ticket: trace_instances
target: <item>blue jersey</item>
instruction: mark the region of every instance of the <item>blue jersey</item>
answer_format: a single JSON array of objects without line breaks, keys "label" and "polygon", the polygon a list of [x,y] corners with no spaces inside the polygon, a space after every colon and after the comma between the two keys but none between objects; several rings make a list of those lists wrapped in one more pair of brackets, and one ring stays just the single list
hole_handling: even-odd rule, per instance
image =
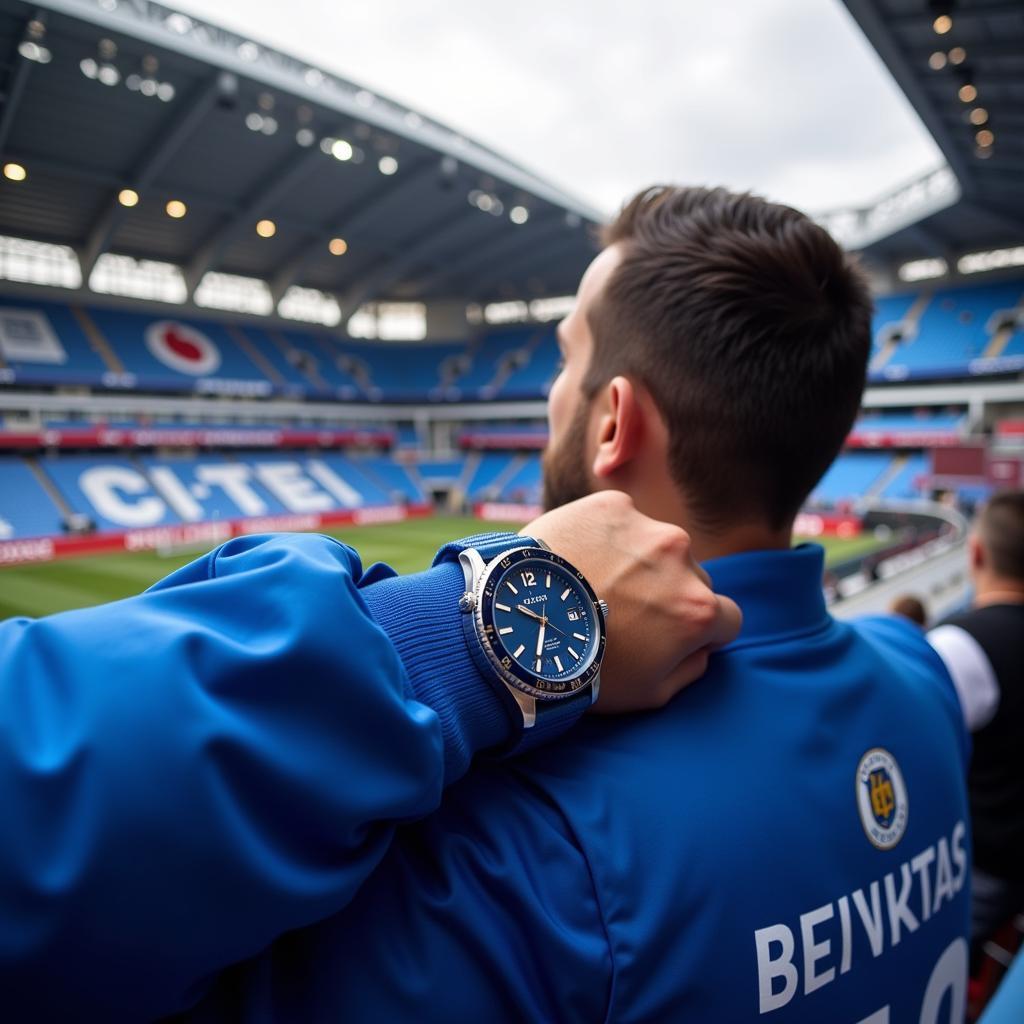
[{"label": "blue jersey", "polygon": [[403,832],[348,909],[323,924],[288,935],[263,956],[229,973],[196,1013],[196,1019],[395,1021],[659,1021],[913,1024],[946,1021],[964,1001],[967,963],[969,834],[965,790],[966,739],[955,692],[941,662],[915,628],[890,618],[843,625],[829,618],[821,596],[822,551],[805,548],[728,557],[707,566],[717,589],[737,599],[746,616],[740,638],[713,659],[709,674],[662,711],[618,720],[589,717],[564,740],[515,763],[481,765],[446,793],[441,811]]}]

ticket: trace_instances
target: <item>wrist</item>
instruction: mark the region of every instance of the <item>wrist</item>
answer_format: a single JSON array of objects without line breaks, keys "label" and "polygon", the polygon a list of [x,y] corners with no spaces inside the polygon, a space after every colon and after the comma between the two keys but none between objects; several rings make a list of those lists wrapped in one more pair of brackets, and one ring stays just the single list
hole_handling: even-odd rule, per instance
[{"label": "wrist", "polygon": [[465,642],[458,603],[464,588],[462,573],[457,563],[444,562],[423,573],[383,580],[360,591],[375,621],[384,629],[402,661],[414,697],[438,716],[444,744],[445,782],[449,783],[465,773],[473,756],[481,751],[508,745],[518,733],[508,706],[503,702],[473,660]]}]

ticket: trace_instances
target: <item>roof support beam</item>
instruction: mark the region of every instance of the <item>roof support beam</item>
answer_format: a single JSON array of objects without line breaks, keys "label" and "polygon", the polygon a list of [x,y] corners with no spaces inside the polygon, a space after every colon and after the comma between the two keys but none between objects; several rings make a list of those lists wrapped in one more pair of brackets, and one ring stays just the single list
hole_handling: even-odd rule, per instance
[{"label": "roof support beam", "polygon": [[[545,217],[538,217],[512,231],[499,232],[490,242],[480,245],[468,251],[460,258],[451,261],[426,278],[422,283],[422,291],[429,292],[436,286],[449,281],[456,287],[464,283],[472,270],[480,268],[513,254],[522,247],[528,246],[533,253],[538,243],[561,231],[568,231],[563,215],[559,212]],[[494,225],[497,231],[503,224],[496,219]]]},{"label": "roof support beam", "polygon": [[[509,279],[521,273],[527,273],[541,264],[537,252],[532,246],[531,249],[504,263],[489,275],[473,280],[467,277],[465,285],[467,292],[475,297],[477,301],[483,302],[495,300],[497,289]],[[572,247],[578,247],[582,238],[575,232],[567,232],[560,238],[556,238],[544,247],[543,259],[550,264],[553,257]]]},{"label": "roof support beam", "polygon": [[189,295],[193,296],[206,271],[213,267],[233,240],[241,233],[253,218],[268,211],[314,169],[318,162],[325,159],[318,147],[300,151],[299,160],[292,154],[282,163],[263,186],[224,221],[220,228],[200,247],[190,264],[185,268],[184,275]]},{"label": "roof support beam", "polygon": [[417,188],[434,170],[433,162],[429,161],[405,172],[397,184],[386,178],[368,199],[363,199],[347,207],[334,221],[328,229],[318,231],[309,239],[298,245],[270,283],[271,296],[276,305],[310,262],[320,257],[330,239],[337,236],[349,239],[357,236],[374,222],[384,208]]},{"label": "roof support beam", "polygon": [[[235,91],[236,81],[232,75],[221,72],[201,84],[182,108],[175,121],[168,127],[161,128],[154,145],[145,149],[147,155],[130,176],[131,187],[138,192],[145,190],[195,131],[219,97]],[[90,230],[86,243],[80,255],[83,279],[87,281],[100,255],[104,252],[124,214],[125,209],[114,196],[107,205]]]},{"label": "roof support beam", "polygon": [[[963,20],[1020,13],[1019,0],[988,0],[988,2],[980,3],[971,6],[955,5],[950,12],[955,24],[959,20]],[[930,24],[936,15],[926,9],[910,13],[889,15],[887,20],[895,26]]]},{"label": "roof support beam", "polygon": [[[15,68],[11,73],[2,112],[0,116],[0,154],[3,153],[31,72],[32,61],[21,57],[16,47],[12,60]],[[36,8],[26,21],[26,26],[21,38],[21,42],[28,40],[28,27],[33,21],[42,19],[43,12]]]},{"label": "roof support beam", "polygon": [[339,298],[346,325],[361,305],[378,297],[431,254],[443,250],[450,243],[456,242],[465,235],[472,211],[467,205],[466,212],[459,218],[445,217],[442,225],[432,226],[418,235],[419,241],[410,239],[397,258],[383,259],[376,269],[351,285]]},{"label": "roof support beam", "polygon": [[[876,0],[844,0],[845,5],[891,73],[935,140],[962,187],[970,180],[970,169],[960,146],[949,131],[936,105],[915,69],[913,60],[899,43],[892,29],[891,19],[884,15]],[[915,24],[924,19],[919,16],[914,19]]]}]

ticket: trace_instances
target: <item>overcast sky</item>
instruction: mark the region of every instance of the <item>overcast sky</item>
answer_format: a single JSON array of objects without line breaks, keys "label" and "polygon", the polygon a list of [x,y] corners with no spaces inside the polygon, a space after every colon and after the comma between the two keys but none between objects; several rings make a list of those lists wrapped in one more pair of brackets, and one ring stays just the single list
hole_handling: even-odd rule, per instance
[{"label": "overcast sky", "polygon": [[168,0],[172,6],[298,56],[439,119],[608,212],[640,187],[660,180],[754,190],[814,212],[868,202],[943,162],[937,148],[839,0],[502,0]]}]

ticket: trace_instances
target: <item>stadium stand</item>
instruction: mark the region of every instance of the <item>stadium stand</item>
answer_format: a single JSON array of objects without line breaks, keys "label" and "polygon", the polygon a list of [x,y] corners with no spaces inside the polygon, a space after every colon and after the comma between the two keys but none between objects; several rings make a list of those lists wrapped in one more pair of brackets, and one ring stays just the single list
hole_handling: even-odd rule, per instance
[{"label": "stadium stand", "polygon": [[887,453],[845,453],[840,455],[831,466],[811,495],[812,503],[831,504],[867,493],[889,467],[893,457]]},{"label": "stadium stand", "polygon": [[499,495],[499,501],[517,504],[534,505],[541,501],[542,471],[540,456],[533,455],[525,457],[504,484]]},{"label": "stadium stand", "polygon": [[2,457],[0,461],[0,539],[4,540],[60,534],[63,528],[63,514],[53,498],[30,465],[18,457]]},{"label": "stadium stand", "polygon": [[[1019,319],[1024,313],[1024,287],[1018,282],[971,287],[960,287],[921,292],[916,296],[878,300],[875,321],[876,355],[872,363],[872,378],[904,378],[927,379],[997,373],[1020,368],[1019,356],[1024,354]],[[885,340],[900,323],[906,328],[901,339],[886,348]],[[1018,319],[1016,328],[1005,326],[1015,313]]]},{"label": "stadium stand", "polygon": [[[96,307],[80,308],[52,302],[2,300],[0,306],[4,337],[22,339],[0,369],[7,383],[38,385],[69,384],[157,391],[193,391],[253,395],[295,395],[351,401],[436,402],[443,398],[524,400],[543,398],[557,372],[558,354],[552,326],[491,329],[469,343],[367,343],[343,339],[327,331],[263,327],[247,321],[213,320]],[[1024,288],[1017,282],[879,298],[875,321],[875,348],[871,373],[872,379],[924,379],[1001,373],[1024,366]]]},{"label": "stadium stand", "polygon": [[503,452],[485,452],[481,456],[467,483],[466,491],[469,499],[474,501],[489,499],[501,493],[504,485],[503,477],[507,476],[515,463],[515,455]]},{"label": "stadium stand", "polygon": [[[5,343],[2,351],[7,354],[0,371],[0,379],[30,384],[66,384],[99,385],[111,368],[105,363],[91,343],[74,311],[66,305],[36,300],[22,301],[1,298],[0,315]],[[8,340],[12,335],[17,341],[16,351],[22,358],[12,358]]]},{"label": "stadium stand", "polygon": [[896,460],[900,462],[898,471],[885,485],[878,496],[885,500],[908,500],[921,497],[921,489],[916,482],[928,472],[929,466],[927,457],[922,453],[916,453]]},{"label": "stadium stand", "polygon": [[459,480],[464,470],[464,461],[460,459],[423,459],[417,465],[417,470],[420,476],[425,482],[436,483],[449,483]]},{"label": "stadium stand", "polygon": [[132,457],[92,454],[48,456],[27,459],[12,456],[0,459],[0,539],[17,539],[62,534],[69,515],[76,515],[102,532],[253,517],[335,512],[341,510],[425,503],[424,491],[403,466],[384,456],[366,456],[331,453],[291,457],[246,452],[235,454],[142,454]]}]

